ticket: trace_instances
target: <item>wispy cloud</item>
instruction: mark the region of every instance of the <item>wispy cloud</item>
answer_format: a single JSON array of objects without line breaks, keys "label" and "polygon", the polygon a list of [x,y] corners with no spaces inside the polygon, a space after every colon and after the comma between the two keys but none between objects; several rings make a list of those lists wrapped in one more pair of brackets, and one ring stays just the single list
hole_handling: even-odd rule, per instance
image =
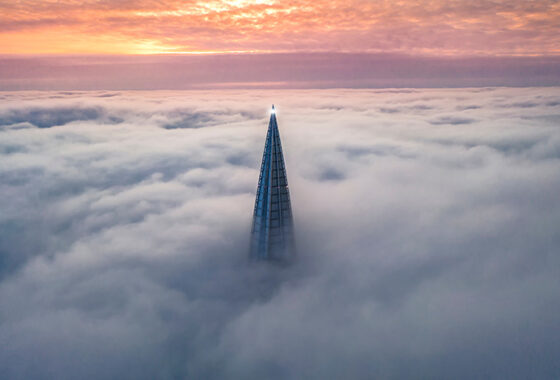
[{"label": "wispy cloud", "polygon": [[172,52],[301,51],[397,52],[445,55],[499,54],[538,55],[558,54],[560,50],[558,35],[560,8],[556,1],[429,1],[366,1],[362,0],[319,2],[303,0],[277,1],[175,1],[74,1],[52,2],[26,0],[17,2],[4,2],[0,7],[2,31],[0,35],[0,53],[168,53]]}]

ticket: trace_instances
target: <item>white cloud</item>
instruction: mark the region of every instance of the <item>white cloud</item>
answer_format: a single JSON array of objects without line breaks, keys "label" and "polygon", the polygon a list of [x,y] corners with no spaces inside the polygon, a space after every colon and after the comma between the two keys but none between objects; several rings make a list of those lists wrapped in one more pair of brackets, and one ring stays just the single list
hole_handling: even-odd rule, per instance
[{"label": "white cloud", "polygon": [[[5,93],[0,110],[0,255],[0,375],[10,378],[343,378],[428,378],[519,377],[554,378],[558,373],[558,335],[560,216],[560,134],[556,122],[560,116],[558,88],[411,90],[399,91],[306,91],[124,92],[108,97],[98,93]],[[296,222],[299,260],[292,268],[281,270],[247,263],[248,235],[269,104],[277,105]]]}]

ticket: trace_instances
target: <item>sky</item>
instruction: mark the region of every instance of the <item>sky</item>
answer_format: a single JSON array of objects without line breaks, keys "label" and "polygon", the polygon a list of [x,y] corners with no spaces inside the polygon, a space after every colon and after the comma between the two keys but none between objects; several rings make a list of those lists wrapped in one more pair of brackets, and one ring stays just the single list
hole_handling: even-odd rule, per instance
[{"label": "sky", "polygon": [[[126,91],[0,92],[0,377],[12,379],[182,379],[387,378],[471,379],[475,378],[548,379],[560,378],[560,265],[558,251],[560,244],[560,94],[556,87],[467,89]],[[284,152],[296,228],[297,262],[289,268],[251,264],[247,261],[251,217],[270,104],[275,103]]]},{"label": "sky", "polygon": [[412,0],[400,1],[378,0],[336,0],[332,1],[278,0],[181,1],[173,0],[46,0],[0,1],[0,90],[154,90],[232,88],[340,88],[518,86],[560,85],[560,2],[553,0]]},{"label": "sky", "polygon": [[79,53],[100,54],[206,53],[265,52],[392,52],[456,56],[473,55],[556,55],[560,53],[559,29],[560,21],[560,2],[552,0],[524,1],[520,0],[474,1],[415,0],[395,1],[348,0],[320,1],[298,0],[229,0],[223,1],[131,0],[64,0],[60,1],[21,0],[0,2],[0,53],[9,54]]}]

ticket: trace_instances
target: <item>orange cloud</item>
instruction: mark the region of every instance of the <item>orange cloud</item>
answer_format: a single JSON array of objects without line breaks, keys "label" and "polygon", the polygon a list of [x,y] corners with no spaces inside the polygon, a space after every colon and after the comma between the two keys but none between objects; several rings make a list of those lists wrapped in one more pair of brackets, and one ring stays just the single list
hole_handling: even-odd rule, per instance
[{"label": "orange cloud", "polygon": [[129,0],[40,0],[23,0],[16,2],[0,2],[0,54],[76,53],[140,54],[161,53],[276,52],[320,51],[425,53],[442,55],[554,55],[560,53],[560,4],[556,1],[535,1],[515,0],[503,1],[473,0],[455,1],[433,0],[429,1],[349,0],[318,1],[298,0],[231,0],[227,1]]}]

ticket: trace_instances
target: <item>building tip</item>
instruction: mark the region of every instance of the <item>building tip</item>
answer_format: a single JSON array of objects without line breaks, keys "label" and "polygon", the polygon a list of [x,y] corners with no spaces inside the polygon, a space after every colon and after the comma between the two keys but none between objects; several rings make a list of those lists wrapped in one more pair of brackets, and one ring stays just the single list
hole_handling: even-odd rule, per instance
[{"label": "building tip", "polygon": [[275,114],[276,111],[274,105],[272,105],[271,112],[270,110],[271,114]]}]

